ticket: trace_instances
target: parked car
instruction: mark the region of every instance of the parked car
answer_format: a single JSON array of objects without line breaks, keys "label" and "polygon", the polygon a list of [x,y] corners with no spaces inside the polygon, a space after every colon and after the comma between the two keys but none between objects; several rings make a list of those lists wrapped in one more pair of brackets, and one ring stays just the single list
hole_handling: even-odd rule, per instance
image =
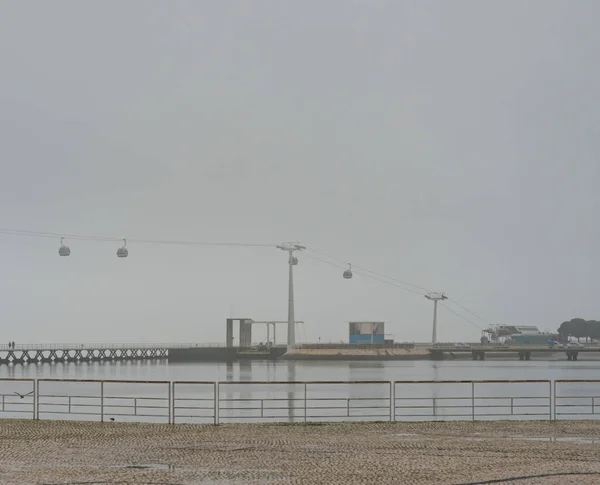
[{"label": "parked car", "polygon": [[459,348],[470,348],[470,345],[469,345],[465,343],[459,342],[454,344],[454,347]]}]

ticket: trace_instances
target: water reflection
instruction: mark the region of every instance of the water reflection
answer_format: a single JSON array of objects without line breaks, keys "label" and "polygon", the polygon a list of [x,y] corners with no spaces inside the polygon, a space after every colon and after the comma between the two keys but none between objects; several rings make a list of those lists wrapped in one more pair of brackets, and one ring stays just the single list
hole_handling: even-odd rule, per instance
[{"label": "water reflection", "polygon": [[[288,420],[293,423],[294,419],[294,413],[296,398],[295,388],[297,386],[293,385],[288,385],[288,393],[287,397],[288,399],[287,403],[288,411]],[[296,375],[296,368],[295,363],[291,361],[287,361],[287,380],[290,382],[294,382],[297,380]]]},{"label": "water reflection", "polygon": [[[438,386],[433,386],[433,396],[432,413],[434,417],[438,417],[438,396],[439,398],[438,391]],[[433,376],[432,380],[437,381],[439,380],[439,370],[438,366],[436,362],[433,362]]]},{"label": "water reflection", "polygon": [[358,380],[462,380],[527,379],[595,379],[600,368],[600,361],[558,362],[529,361],[525,363],[518,361],[406,361],[321,362],[313,361],[244,361],[225,363],[169,363],[162,360],[144,360],[146,361],[83,362],[0,365],[0,377],[21,378],[47,378],[181,380],[205,380],[209,381],[256,380],[264,381],[279,380],[333,380],[337,381]]},{"label": "water reflection", "polygon": [[[409,362],[379,361],[345,362],[244,361],[224,363],[167,363],[163,360],[138,361],[52,363],[0,366],[0,378],[74,378],[78,379],[212,381],[220,381],[219,401],[223,419],[250,417],[262,421],[285,420],[296,422],[304,420],[305,401],[308,405],[308,418],[331,416],[357,418],[367,413],[385,419],[390,411],[390,381],[504,380],[525,379],[533,380],[576,379],[595,379],[600,368],[600,362],[555,362],[459,361],[445,362],[413,361]],[[542,416],[548,415],[549,397],[548,383],[541,383],[535,388],[529,384],[496,386],[492,383],[475,385],[476,399],[472,401],[470,384],[403,384],[398,382],[396,389],[396,418],[401,419],[403,413],[420,413],[429,418],[471,417],[476,410],[473,405],[479,406],[479,412],[516,414],[527,412]],[[600,414],[600,384],[591,385],[560,383],[557,388],[558,413]],[[59,393],[98,396],[99,383],[61,383],[41,381],[41,394]],[[204,392],[190,384],[179,386],[177,394],[180,398],[205,396],[212,405],[212,385],[206,386]],[[155,384],[127,389],[146,399],[153,393],[163,392],[165,388]],[[5,393],[12,396],[16,392],[28,392],[31,385],[5,381]],[[288,384],[243,384],[251,381],[272,382],[341,381],[341,384]],[[345,381],[380,381],[384,383],[348,385]],[[119,384],[111,383],[109,387],[115,390]]]}]

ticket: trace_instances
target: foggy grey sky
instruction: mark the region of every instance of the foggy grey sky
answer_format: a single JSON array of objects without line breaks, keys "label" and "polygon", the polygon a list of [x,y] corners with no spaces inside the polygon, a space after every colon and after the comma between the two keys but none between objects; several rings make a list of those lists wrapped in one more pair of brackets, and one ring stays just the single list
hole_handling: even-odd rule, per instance
[{"label": "foggy grey sky", "polygon": [[[290,239],[364,267],[447,294],[492,323],[531,324],[554,331],[562,321],[573,317],[600,318],[598,267],[600,152],[599,1],[532,1],[277,1],[0,1],[0,227],[115,237],[279,243]],[[129,244],[130,257],[123,261],[114,255],[119,244],[71,241],[72,256],[58,258],[59,240],[2,236],[0,341],[224,341],[224,319],[232,314],[259,319],[287,319],[287,257],[275,249],[169,247]],[[301,256],[296,278],[296,318],[305,320],[308,339],[347,340],[347,320],[386,320],[386,331],[400,341],[426,341],[431,338],[432,305],[424,297],[360,277],[343,281],[341,270]],[[480,331],[441,308],[438,339],[477,340]]]}]

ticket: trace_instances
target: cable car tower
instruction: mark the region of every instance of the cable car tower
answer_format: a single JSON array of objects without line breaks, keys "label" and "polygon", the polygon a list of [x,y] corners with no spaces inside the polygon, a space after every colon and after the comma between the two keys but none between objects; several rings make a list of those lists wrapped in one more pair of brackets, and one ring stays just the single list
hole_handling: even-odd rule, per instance
[{"label": "cable car tower", "polygon": [[298,265],[298,259],[293,255],[294,251],[300,251],[305,249],[305,247],[293,242],[277,245],[278,249],[288,252],[289,257],[288,261],[289,269],[288,302],[288,315],[287,344],[287,350],[288,352],[294,348],[295,344],[295,324],[294,305],[293,282],[293,266]]},{"label": "cable car tower", "polygon": [[434,302],[433,328],[432,333],[432,342],[433,344],[437,343],[437,307],[438,301],[442,301],[448,299],[443,293],[437,293],[433,292],[426,295],[424,297]]}]

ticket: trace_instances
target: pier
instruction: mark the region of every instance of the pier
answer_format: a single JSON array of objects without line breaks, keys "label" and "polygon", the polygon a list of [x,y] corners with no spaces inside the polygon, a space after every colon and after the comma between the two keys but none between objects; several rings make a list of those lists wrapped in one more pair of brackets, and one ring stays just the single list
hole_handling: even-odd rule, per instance
[{"label": "pier", "polygon": [[17,345],[13,348],[6,344],[0,346],[0,365],[19,364],[120,361],[168,359],[173,362],[196,362],[211,361],[220,362],[233,361],[241,359],[275,359],[284,354],[286,349],[282,346],[270,347],[265,346],[249,347],[226,347],[218,344],[194,343],[127,343],[113,344],[91,343],[55,343],[53,344],[25,344]]},{"label": "pier", "polygon": [[458,355],[471,354],[473,360],[485,360],[487,354],[512,354],[521,360],[531,360],[533,354],[565,353],[568,361],[577,361],[580,353],[600,353],[600,345],[560,346],[529,345],[479,344],[466,344],[462,346],[457,344],[438,344],[428,348],[431,357],[436,360],[440,360],[447,356],[454,356]]}]

